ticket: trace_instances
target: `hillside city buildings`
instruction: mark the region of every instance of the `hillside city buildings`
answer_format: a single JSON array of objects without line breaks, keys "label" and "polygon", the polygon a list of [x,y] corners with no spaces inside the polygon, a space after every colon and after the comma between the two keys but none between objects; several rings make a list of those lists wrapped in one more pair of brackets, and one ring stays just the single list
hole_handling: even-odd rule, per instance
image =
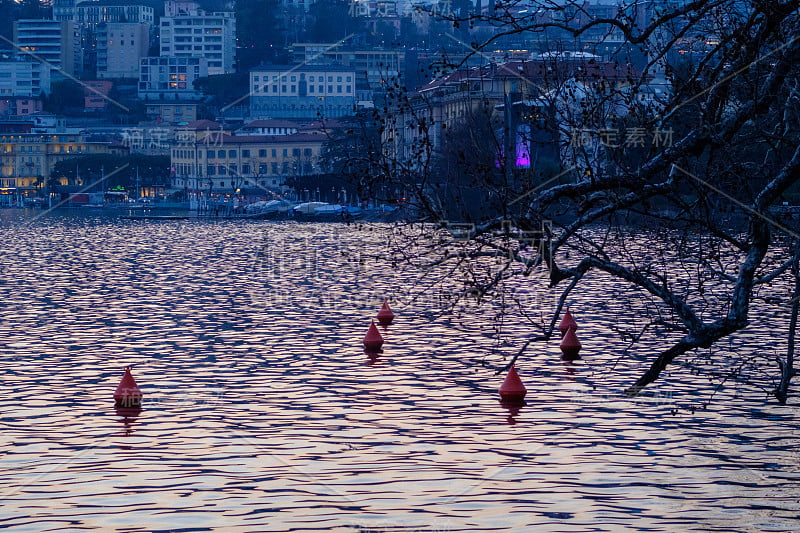
[{"label": "hillside city buildings", "polygon": [[[390,117],[382,133],[386,152],[399,161],[413,160],[421,134],[428,137],[433,154],[447,146],[443,130],[454,131],[479,109],[489,109],[493,119],[512,116],[516,138],[520,165],[530,165],[533,152],[559,157],[553,146],[564,140],[534,135],[529,117],[560,121],[558,109],[544,109],[554,83],[571,83],[573,91],[581,92],[602,82],[619,88],[641,73],[648,51],[627,48],[623,34],[615,28],[591,30],[577,40],[554,29],[547,39],[507,44],[479,55],[457,42],[490,29],[481,23],[462,30],[449,46],[446,67],[435,43],[403,44],[408,35],[423,35],[437,28],[429,15],[423,16],[410,0],[356,0],[347,13],[366,33],[394,35],[393,39],[368,43],[363,34],[326,42],[291,39],[315,19],[312,0],[281,0],[278,16],[287,27],[286,47],[273,55],[281,62],[242,67],[243,48],[239,37],[242,25],[233,2],[196,2],[184,0],[53,0],[50,18],[14,20],[13,46],[0,55],[0,187],[7,192],[0,200],[37,194],[56,161],[104,152],[168,156],[171,178],[163,187],[164,193],[231,194],[247,189],[280,191],[295,178],[328,171],[323,156],[332,138],[330,126],[379,109]],[[666,0],[643,3],[634,12],[618,3],[598,0],[561,14],[586,21],[594,17],[616,17],[623,8],[627,16],[644,23]],[[68,120],[48,112],[69,80],[79,80],[80,101],[70,100]],[[703,44],[689,36],[674,45],[680,54],[703,54]],[[453,6],[444,0],[425,3],[430,11],[444,13]],[[647,73],[656,93],[664,76],[656,69]],[[405,101],[392,100],[391,90],[405,90]],[[476,2],[475,13],[489,9],[487,2]],[[535,17],[554,16],[545,11]],[[714,41],[710,32],[703,42]]]}]

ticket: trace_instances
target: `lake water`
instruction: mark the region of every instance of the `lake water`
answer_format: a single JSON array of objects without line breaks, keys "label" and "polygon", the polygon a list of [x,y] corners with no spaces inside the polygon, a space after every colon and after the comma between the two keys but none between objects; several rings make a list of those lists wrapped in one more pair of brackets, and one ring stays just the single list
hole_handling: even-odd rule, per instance
[{"label": "lake water", "polygon": [[[527,405],[514,411],[501,406],[496,391],[503,378],[493,372],[528,334],[522,323],[502,323],[499,343],[491,313],[467,308],[449,316],[435,313],[436,296],[411,300],[400,294],[410,285],[424,292],[424,279],[358,253],[381,248],[385,227],[238,221],[123,221],[112,215],[1,211],[0,282],[0,528],[15,531],[340,531],[344,532],[523,531],[562,532],[607,531],[800,531],[800,460],[797,406],[778,406],[756,387],[730,383],[715,393],[715,385],[679,366],[635,401],[619,394],[643,368],[644,360],[619,356],[623,346],[612,326],[627,319],[622,291],[599,279],[588,280],[577,315],[584,359],[567,368],[558,358],[558,341],[533,350],[518,365],[528,390]],[[384,295],[392,295],[397,318],[385,333],[384,353],[371,359],[359,344]],[[141,413],[116,411],[111,397],[128,364],[145,396]],[[744,350],[760,350],[772,333],[757,330],[736,340]]]}]

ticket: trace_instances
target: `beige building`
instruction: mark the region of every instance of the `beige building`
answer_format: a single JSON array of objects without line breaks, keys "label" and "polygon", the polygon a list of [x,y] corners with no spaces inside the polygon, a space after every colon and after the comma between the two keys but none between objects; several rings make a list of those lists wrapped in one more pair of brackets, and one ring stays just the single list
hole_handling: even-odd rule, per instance
[{"label": "beige building", "polygon": [[30,190],[44,187],[56,163],[69,158],[93,154],[116,153],[118,149],[105,142],[90,142],[85,135],[75,134],[41,134],[26,133],[22,134],[0,134],[0,187],[7,189]]},{"label": "beige building", "polygon": [[179,131],[171,153],[172,175],[172,187],[192,192],[233,193],[237,191],[278,189],[290,178],[320,172],[319,163],[322,148],[327,139],[326,135],[301,133],[275,136],[261,136],[255,135],[235,136],[221,130],[203,129]]},{"label": "beige building", "polygon": [[191,103],[148,103],[146,106],[146,115],[150,120],[154,120],[160,123],[173,124],[191,123],[197,120],[197,104]]}]

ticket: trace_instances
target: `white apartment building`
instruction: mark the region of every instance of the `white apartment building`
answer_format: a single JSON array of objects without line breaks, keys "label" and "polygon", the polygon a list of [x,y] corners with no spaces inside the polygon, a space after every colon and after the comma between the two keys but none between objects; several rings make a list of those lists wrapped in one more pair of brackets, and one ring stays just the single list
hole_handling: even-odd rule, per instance
[{"label": "white apartment building", "polygon": [[80,74],[82,62],[82,51],[80,45],[80,34],[75,23],[70,21],[61,21],[38,19],[22,19],[14,22],[14,42],[21,54],[29,54],[33,59],[46,62],[54,73],[73,75]]},{"label": "white apartment building", "polygon": [[122,78],[135,78],[139,77],[141,59],[148,54],[150,31],[150,26],[144,23],[105,23],[97,26],[97,75],[99,79]]},{"label": "white apartment building", "polygon": [[162,17],[160,23],[160,52],[161,56],[182,57],[200,56],[207,60],[209,75],[227,74],[235,72],[236,34],[234,12],[206,12],[191,2],[167,2],[165,11],[172,15]]},{"label": "white apartment building", "polygon": [[15,60],[0,62],[0,98],[11,97],[38,97],[50,93],[51,85],[50,69],[45,63],[22,57]]},{"label": "white apartment building", "polygon": [[208,61],[201,57],[163,57],[146,57],[141,59],[140,64],[138,92],[139,98],[146,100],[170,101],[181,100],[197,100],[201,98],[201,93],[195,90],[193,86],[194,80],[208,76]]}]

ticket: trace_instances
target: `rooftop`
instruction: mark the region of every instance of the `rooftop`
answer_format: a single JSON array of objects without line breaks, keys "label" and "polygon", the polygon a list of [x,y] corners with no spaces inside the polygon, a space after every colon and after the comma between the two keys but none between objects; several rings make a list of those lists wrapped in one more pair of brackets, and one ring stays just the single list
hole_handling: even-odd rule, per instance
[{"label": "rooftop", "polygon": [[296,129],[300,127],[298,123],[286,120],[278,119],[264,119],[253,121],[242,126],[241,129],[262,128],[294,128]]},{"label": "rooftop", "polygon": [[338,71],[355,72],[355,68],[351,66],[347,66],[335,63],[321,65],[311,64],[277,65],[262,64],[256,67],[250,69],[250,72],[280,72],[286,74],[297,72],[319,72]]},{"label": "rooftop", "polygon": [[[299,133],[290,135],[267,135],[251,136],[247,135],[239,136],[223,134],[220,138],[215,139],[215,144],[277,144],[297,142],[318,142],[327,140],[326,136],[321,134],[305,133]],[[198,140],[197,144],[203,144],[204,140]]]},{"label": "rooftop", "polygon": [[89,0],[85,1],[80,1],[76,3],[76,7],[88,7],[103,6],[142,7],[153,9],[152,7],[144,3],[131,2],[130,0]]},{"label": "rooftop", "polygon": [[223,125],[217,122],[205,119],[190,122],[184,126],[181,127],[181,129],[186,130],[219,130],[223,129]]},{"label": "rooftop", "polygon": [[431,81],[419,88],[417,92],[427,92],[443,86],[454,86],[470,80],[476,81],[506,78],[518,78],[524,81],[532,82],[550,79],[555,80],[562,80],[570,78],[583,79],[627,79],[641,75],[632,65],[613,62],[598,61],[593,57],[587,57],[582,60],[561,61],[557,60],[517,60],[458,70]]}]

